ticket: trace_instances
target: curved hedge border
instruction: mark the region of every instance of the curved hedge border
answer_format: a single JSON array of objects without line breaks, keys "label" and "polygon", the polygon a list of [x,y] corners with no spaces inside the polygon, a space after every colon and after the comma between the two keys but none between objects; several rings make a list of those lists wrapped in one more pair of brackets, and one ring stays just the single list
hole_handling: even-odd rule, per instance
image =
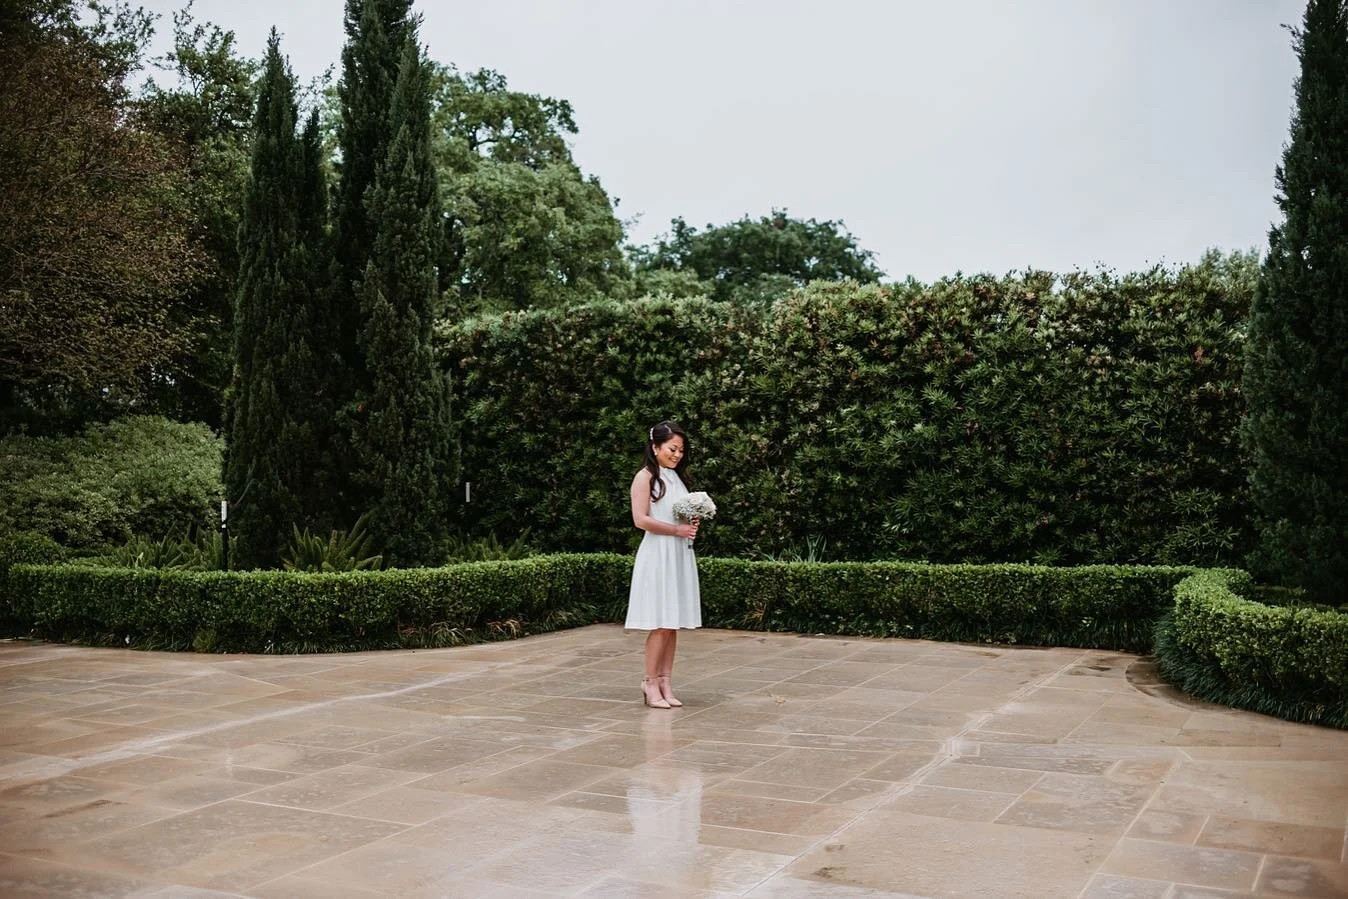
[{"label": "curved hedge border", "polygon": [[[79,565],[15,565],[9,572],[11,604],[22,631],[57,640],[205,651],[329,651],[362,648],[450,644],[620,619],[625,607],[631,557],[596,554],[541,556],[518,561],[463,564],[443,568],[321,574],[289,572],[197,572],[99,568]],[[1155,622],[1169,608],[1171,589],[1193,569],[1110,566],[1059,568],[1025,565],[934,565],[922,563],[774,563],[712,558],[699,560],[705,624],[725,628],[1146,650]]]},{"label": "curved hedge border", "polygon": [[52,640],[161,649],[246,652],[309,652],[444,645],[528,634],[611,619],[620,595],[625,603],[625,577],[631,560],[617,555],[553,555],[517,561],[470,563],[443,568],[323,573],[272,571],[216,572],[100,568],[81,565],[14,565],[8,572],[9,603],[22,631]]},{"label": "curved hedge border", "polygon": [[[943,565],[919,563],[783,563],[707,558],[699,560],[705,625],[724,628],[992,643],[1086,647],[1156,653],[1163,676],[1187,692],[1220,703],[1301,721],[1348,728],[1348,616],[1331,611],[1267,606],[1240,598],[1251,587],[1248,574],[1234,570],[1121,566]],[[99,568],[76,564],[8,564],[49,554],[50,546],[23,545],[8,558],[0,545],[0,599],[7,599],[6,634],[28,633],[55,640],[203,651],[302,652],[445,645],[509,637],[622,618],[632,558],[608,554],[542,556],[516,561],[470,563],[442,568],[320,574],[289,572],[194,572]]]},{"label": "curved hedge border", "polygon": [[1249,577],[1242,572],[1199,571],[1183,580],[1175,589],[1174,610],[1162,618],[1156,629],[1154,650],[1161,676],[1187,693],[1222,704],[1293,720],[1348,728],[1348,614],[1317,609],[1266,605],[1241,597],[1249,588]]}]

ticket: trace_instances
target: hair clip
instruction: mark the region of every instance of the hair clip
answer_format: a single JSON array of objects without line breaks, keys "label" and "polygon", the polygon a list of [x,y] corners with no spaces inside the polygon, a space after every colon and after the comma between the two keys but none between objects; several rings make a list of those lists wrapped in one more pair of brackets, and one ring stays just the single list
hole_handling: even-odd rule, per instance
[{"label": "hair clip", "polygon": [[649,437],[650,441],[654,442],[654,427],[652,427],[649,431]]}]

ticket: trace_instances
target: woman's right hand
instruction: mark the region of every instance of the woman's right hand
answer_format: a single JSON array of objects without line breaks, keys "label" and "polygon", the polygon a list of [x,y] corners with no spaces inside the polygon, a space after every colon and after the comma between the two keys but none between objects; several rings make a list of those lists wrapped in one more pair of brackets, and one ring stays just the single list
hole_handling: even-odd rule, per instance
[{"label": "woman's right hand", "polygon": [[690,540],[695,538],[697,534],[699,522],[696,520],[688,524],[680,524],[676,525],[676,529],[675,536],[681,537]]}]

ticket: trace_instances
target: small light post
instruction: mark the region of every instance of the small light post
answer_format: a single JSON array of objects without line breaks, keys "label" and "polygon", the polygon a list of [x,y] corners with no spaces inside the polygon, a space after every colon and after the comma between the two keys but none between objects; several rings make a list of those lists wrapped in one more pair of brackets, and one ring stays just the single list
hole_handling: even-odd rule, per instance
[{"label": "small light post", "polygon": [[221,560],[222,570],[229,570],[229,540],[227,520],[228,508],[228,500],[222,500],[220,504],[220,530],[222,546]]}]

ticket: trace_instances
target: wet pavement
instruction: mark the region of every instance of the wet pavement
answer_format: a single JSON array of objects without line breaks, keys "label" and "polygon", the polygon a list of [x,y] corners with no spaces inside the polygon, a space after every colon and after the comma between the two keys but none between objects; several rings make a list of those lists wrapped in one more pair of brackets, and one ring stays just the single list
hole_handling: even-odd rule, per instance
[{"label": "wet pavement", "polygon": [[1189,899],[1245,896],[1348,897],[1348,734],[1193,702],[1156,683],[1147,663],[1130,654],[715,631],[684,632],[674,682],[684,709],[648,710],[640,701],[642,634],[597,626],[505,643],[438,650],[307,656],[210,656],[0,642],[0,896],[92,896],[843,897],[881,896]]}]

